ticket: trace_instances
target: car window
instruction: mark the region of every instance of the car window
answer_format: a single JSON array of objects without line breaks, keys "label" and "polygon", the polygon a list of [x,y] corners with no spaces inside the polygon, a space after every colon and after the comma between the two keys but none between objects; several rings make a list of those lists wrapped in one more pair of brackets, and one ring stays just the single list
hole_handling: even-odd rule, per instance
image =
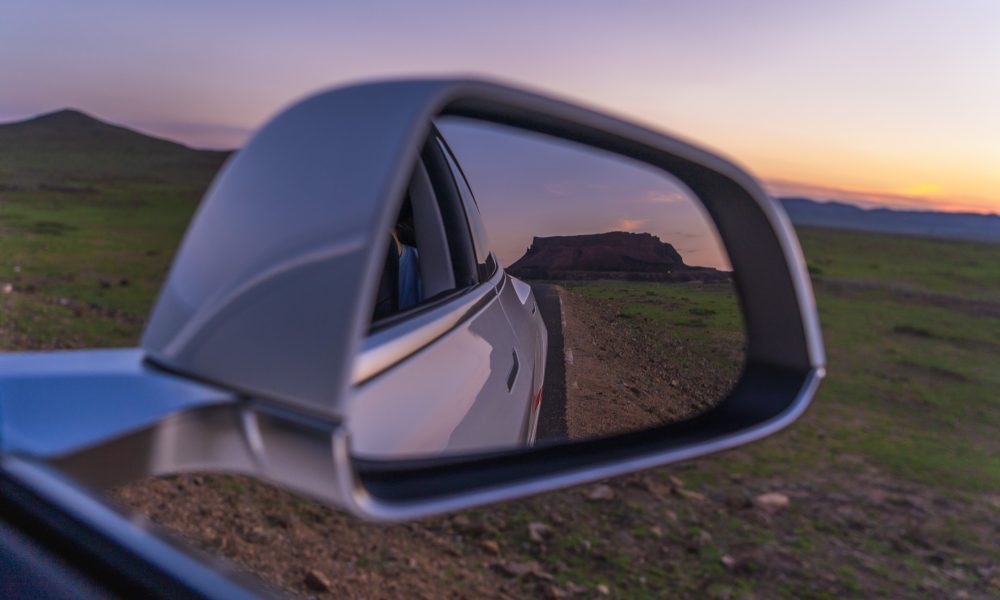
[{"label": "car window", "polygon": [[420,304],[424,298],[423,280],[420,270],[420,252],[416,238],[411,197],[407,195],[391,229],[385,255],[385,260],[375,303],[373,319],[376,321],[387,318],[399,312]]},{"label": "car window", "polygon": [[461,169],[443,138],[437,137],[437,142],[446,158],[451,174],[457,187],[468,222],[476,255],[477,269],[480,281],[484,281],[493,275],[496,270],[497,263],[495,258],[492,254],[488,236],[474,196],[470,186]]},{"label": "car window", "polygon": [[[423,306],[445,298],[475,283],[475,253],[460,194],[447,167],[434,169],[434,158],[425,150],[415,168],[399,211],[390,229],[383,269],[373,310],[373,327],[382,325]],[[438,156],[437,163],[445,164]]]}]

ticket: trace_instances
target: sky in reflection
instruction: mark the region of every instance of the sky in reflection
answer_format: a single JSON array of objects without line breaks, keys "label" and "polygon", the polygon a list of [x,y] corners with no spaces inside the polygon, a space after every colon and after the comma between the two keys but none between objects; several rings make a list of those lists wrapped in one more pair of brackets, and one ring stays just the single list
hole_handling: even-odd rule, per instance
[{"label": "sky in reflection", "polygon": [[523,255],[534,236],[573,235],[616,231],[647,232],[674,246],[688,264],[729,270],[730,266],[717,234],[698,201],[688,189],[666,173],[633,160],[558,139],[467,119],[447,118],[439,121],[438,126],[455,153],[474,191],[495,251],[503,264],[509,265]]}]

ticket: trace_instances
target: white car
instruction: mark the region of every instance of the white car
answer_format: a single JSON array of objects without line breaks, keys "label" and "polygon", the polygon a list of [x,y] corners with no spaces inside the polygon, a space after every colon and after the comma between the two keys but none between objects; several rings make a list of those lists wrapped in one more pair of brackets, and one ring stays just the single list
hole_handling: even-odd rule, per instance
[{"label": "white car", "polygon": [[547,332],[530,286],[506,273],[492,253],[479,211],[468,182],[440,134],[435,129],[420,153],[395,230],[407,229],[406,242],[418,249],[423,302],[401,311],[391,301],[398,296],[399,264],[396,239],[390,242],[380,284],[372,327],[357,358],[348,402],[353,424],[352,445],[355,454],[367,457],[436,456],[442,453],[532,445],[536,438],[545,372]]}]

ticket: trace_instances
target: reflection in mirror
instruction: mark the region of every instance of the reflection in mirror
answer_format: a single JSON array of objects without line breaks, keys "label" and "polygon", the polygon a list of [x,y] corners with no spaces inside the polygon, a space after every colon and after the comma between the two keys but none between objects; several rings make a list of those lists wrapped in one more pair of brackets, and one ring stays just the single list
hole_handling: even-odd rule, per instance
[{"label": "reflection in mirror", "polygon": [[[360,373],[347,413],[354,452],[358,457],[383,460],[430,457],[554,443],[637,431],[689,419],[715,406],[736,383],[743,365],[745,342],[740,308],[727,255],[715,229],[696,197],[668,173],[640,162],[557,138],[462,118],[439,118],[437,137],[425,146],[399,220],[415,223],[415,269],[422,277],[452,275],[449,293],[422,299],[420,308],[381,323],[377,317],[364,351],[371,354],[415,332],[424,337],[422,344],[387,368]],[[384,298],[386,281],[404,288],[391,248],[379,295]]]}]

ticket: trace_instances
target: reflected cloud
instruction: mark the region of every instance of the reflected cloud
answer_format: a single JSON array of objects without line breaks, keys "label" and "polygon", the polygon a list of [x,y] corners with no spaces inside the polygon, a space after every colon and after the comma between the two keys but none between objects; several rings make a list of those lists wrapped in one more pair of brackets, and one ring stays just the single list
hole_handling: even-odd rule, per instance
[{"label": "reflected cloud", "polygon": [[614,228],[620,230],[630,232],[638,232],[648,223],[648,219],[627,219],[623,218],[618,221]]},{"label": "reflected cloud", "polygon": [[679,190],[674,191],[650,190],[644,195],[644,200],[651,202],[671,203],[682,202],[686,202],[691,200],[689,195]]},{"label": "reflected cloud", "polygon": [[543,184],[542,189],[548,194],[552,196],[565,197],[577,196],[594,192],[605,192],[612,189],[611,185],[600,182],[592,182],[576,180],[564,180],[562,181],[551,181]]},{"label": "reflected cloud", "polygon": [[571,191],[571,184],[568,182],[549,182],[544,185],[543,189],[548,195],[563,197],[570,195]]}]

